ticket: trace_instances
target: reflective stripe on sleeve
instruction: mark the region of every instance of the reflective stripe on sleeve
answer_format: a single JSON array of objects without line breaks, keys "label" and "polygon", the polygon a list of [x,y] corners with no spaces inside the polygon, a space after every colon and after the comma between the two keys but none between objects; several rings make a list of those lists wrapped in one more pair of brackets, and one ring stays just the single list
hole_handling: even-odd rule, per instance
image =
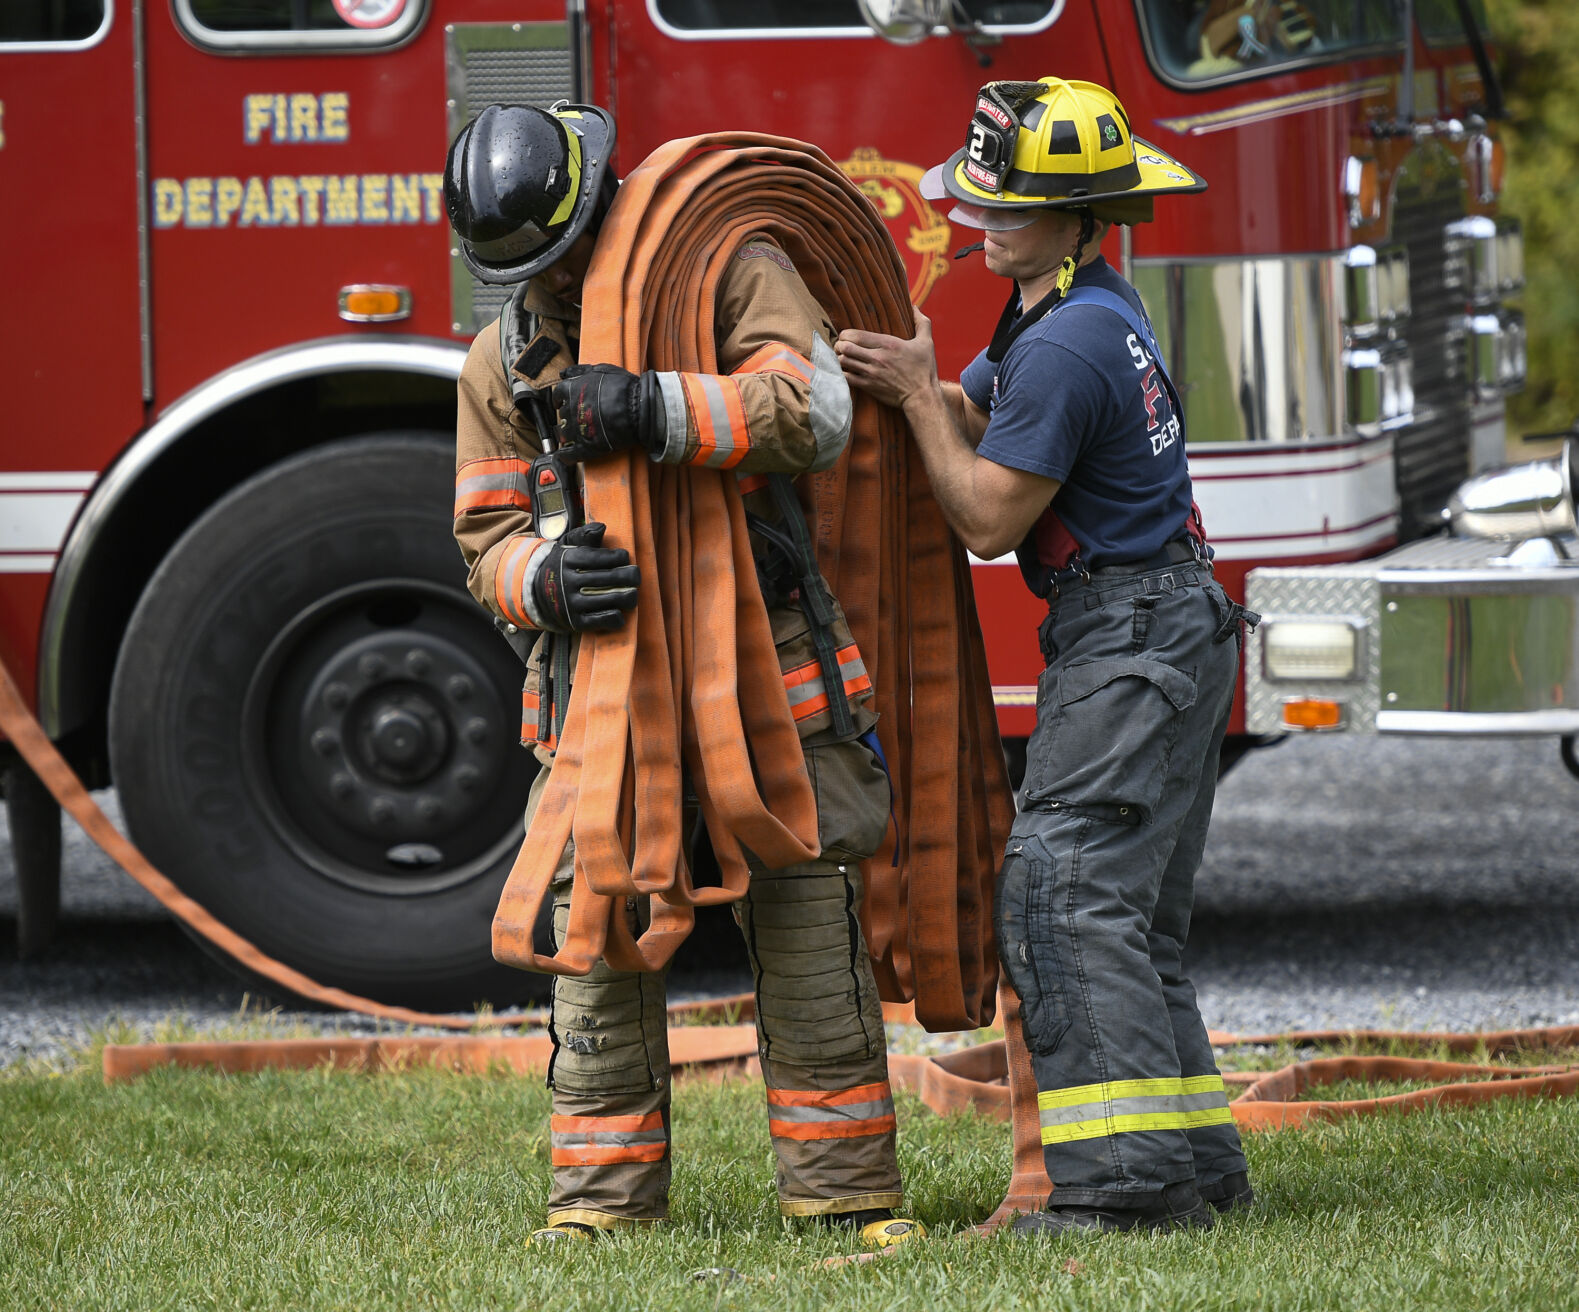
[{"label": "reflective stripe on sleeve", "polygon": [[535,608],[530,599],[530,585],[536,571],[530,568],[533,556],[548,543],[543,539],[522,535],[508,542],[499,559],[495,572],[495,599],[500,615],[518,627],[535,629],[540,627],[535,618]]},{"label": "reflective stripe on sleeve", "polygon": [[804,357],[783,343],[771,342],[749,357],[733,371],[734,376],[745,373],[775,372],[790,375],[804,382],[811,382],[815,372],[813,364]]},{"label": "reflective stripe on sleeve", "polygon": [[805,1091],[768,1088],[769,1128],[773,1137],[803,1141],[862,1137],[895,1132],[896,1126],[891,1086],[885,1081],[837,1091]]},{"label": "reflective stripe on sleeve", "polygon": [[1038,1094],[1042,1144],[1052,1144],[1103,1137],[1130,1132],[1188,1129],[1231,1122],[1232,1116],[1220,1074],[1193,1077],[1128,1080],[1080,1086]]},{"label": "reflective stripe on sleeve", "polygon": [[[820,663],[812,660],[784,672],[783,677],[792,714],[797,722],[829,709],[829,698]],[[872,683],[857,646],[852,643],[837,652],[845,697],[850,698],[871,690]]]},{"label": "reflective stripe on sleeve", "polygon": [[680,373],[672,372],[658,372],[656,376],[663,405],[665,432],[664,447],[658,458],[662,463],[677,464],[682,462],[687,444],[688,430],[686,396]]},{"label": "reflective stripe on sleeve", "polygon": [[853,415],[853,402],[847,381],[832,348],[819,334],[813,340],[811,361],[783,343],[772,342],[757,351],[735,370],[734,374],[777,372],[809,384],[808,423],[814,438],[816,453],[809,468],[814,472],[830,468],[838,459],[849,439]]},{"label": "reflective stripe on sleeve", "polygon": [[550,1116],[551,1159],[553,1166],[582,1166],[661,1161],[668,1150],[668,1133],[661,1113],[654,1112],[643,1116]]},{"label": "reflective stripe on sleeve", "polygon": [[529,462],[512,458],[491,458],[468,461],[457,470],[454,515],[457,519],[469,511],[500,509],[530,510]]},{"label": "reflective stripe on sleeve", "polygon": [[748,453],[750,443],[743,403],[736,383],[729,379],[711,375],[686,373],[679,376],[698,435],[699,449],[691,463],[719,469],[731,469]]}]

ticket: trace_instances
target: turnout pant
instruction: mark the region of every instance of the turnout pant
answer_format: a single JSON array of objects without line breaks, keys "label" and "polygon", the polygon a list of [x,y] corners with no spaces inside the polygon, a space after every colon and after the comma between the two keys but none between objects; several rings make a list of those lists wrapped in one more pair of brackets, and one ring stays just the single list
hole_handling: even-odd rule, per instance
[{"label": "turnout pant", "polygon": [[1036,1078],[1045,1164],[1055,1186],[1054,1205],[1141,1206],[1168,1185],[1192,1179],[1206,1187],[1247,1166],[1182,958],[1236,675],[1242,610],[1228,600],[1204,563],[1191,562],[1142,572],[1098,571],[1055,594],[1040,636],[1047,665],[1038,687],[1037,726],[1029,744],[1021,811],[1011,833],[996,894],[995,916],[1001,959],[1023,1003],[1022,1023]]},{"label": "turnout pant", "polygon": [[[878,848],[888,823],[888,779],[868,746],[852,741],[804,749],[818,801],[822,859],[778,871],[752,866],[749,893],[734,909],[751,961],[770,1136],[775,1154],[780,1212],[786,1216],[828,1214],[898,1206],[902,1199],[883,1022],[872,969],[857,918],[862,892],[858,860]],[[608,1230],[657,1221],[668,1215],[671,1112],[664,974],[616,973],[600,962],[587,977],[554,977],[551,1154],[553,1176],[548,1222],[579,1222]],[[568,847],[554,882],[555,941],[565,933],[571,887],[572,853]],[[636,929],[645,918],[645,906],[632,899],[628,912]],[[534,810],[547,774],[544,770],[530,800]]]}]

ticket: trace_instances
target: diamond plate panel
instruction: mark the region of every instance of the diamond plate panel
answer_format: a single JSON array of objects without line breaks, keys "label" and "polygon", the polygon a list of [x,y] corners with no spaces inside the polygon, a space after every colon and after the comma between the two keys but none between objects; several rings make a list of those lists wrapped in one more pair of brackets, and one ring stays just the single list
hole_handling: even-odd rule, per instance
[{"label": "diamond plate panel", "polygon": [[[1344,704],[1344,729],[1373,733],[1379,706],[1380,663],[1379,590],[1374,561],[1353,567],[1316,567],[1253,570],[1247,578],[1247,605],[1262,615],[1262,625],[1250,634],[1246,649],[1246,725],[1248,733],[1260,735],[1287,732],[1281,712],[1286,699],[1321,696]],[[1357,677],[1351,680],[1272,680],[1265,675],[1262,630],[1279,620],[1296,619],[1342,619],[1357,624],[1360,633]]]},{"label": "diamond plate panel", "polygon": [[[1508,558],[1524,544],[1513,541],[1437,536],[1410,543],[1372,562],[1374,566],[1391,570],[1407,570],[1507,568]],[[1579,559],[1579,541],[1569,538],[1564,540],[1564,548],[1572,558]]]},{"label": "diamond plate panel", "polygon": [[[522,23],[458,24],[446,27],[447,114],[450,140],[486,105],[496,103],[548,105],[576,98],[574,61],[567,22],[526,22]],[[510,289],[476,280],[459,256],[458,249],[452,248],[452,331],[461,334],[474,333],[497,317]]]}]

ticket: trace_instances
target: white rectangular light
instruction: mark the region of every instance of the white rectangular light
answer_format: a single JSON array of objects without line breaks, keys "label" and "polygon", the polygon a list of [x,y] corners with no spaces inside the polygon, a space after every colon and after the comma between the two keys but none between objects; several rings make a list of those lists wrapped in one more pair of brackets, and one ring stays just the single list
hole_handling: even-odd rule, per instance
[{"label": "white rectangular light", "polygon": [[1284,620],[1268,619],[1262,626],[1263,667],[1267,678],[1287,681],[1306,680],[1351,680],[1358,668],[1359,636],[1357,625],[1349,620]]}]

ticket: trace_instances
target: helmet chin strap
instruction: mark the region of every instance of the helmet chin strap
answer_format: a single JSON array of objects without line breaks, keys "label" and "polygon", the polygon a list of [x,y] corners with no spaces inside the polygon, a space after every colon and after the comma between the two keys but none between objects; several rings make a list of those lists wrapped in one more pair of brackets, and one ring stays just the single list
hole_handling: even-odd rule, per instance
[{"label": "helmet chin strap", "polygon": [[1021,307],[1018,286],[1012,289],[987,351],[988,361],[995,364],[1002,360],[1008,349],[1021,334],[1060,304],[1068,292],[1080,264],[1084,250],[1095,230],[1095,220],[1090,208],[1083,208],[1079,237],[1071,253],[1062,261],[1053,289],[1032,307],[1016,318],[1016,311]]},{"label": "helmet chin strap", "polygon": [[1088,208],[1082,210],[1082,221],[1079,235],[1074,249],[1062,262],[1056,282],[1056,289],[1060,301],[1068,292],[1079,266],[1086,245],[1093,234],[1095,223],[1092,211]]}]

